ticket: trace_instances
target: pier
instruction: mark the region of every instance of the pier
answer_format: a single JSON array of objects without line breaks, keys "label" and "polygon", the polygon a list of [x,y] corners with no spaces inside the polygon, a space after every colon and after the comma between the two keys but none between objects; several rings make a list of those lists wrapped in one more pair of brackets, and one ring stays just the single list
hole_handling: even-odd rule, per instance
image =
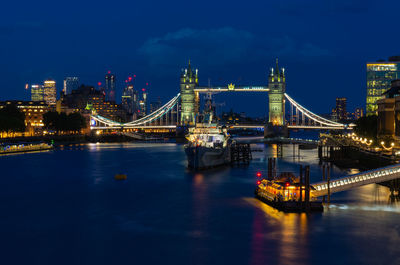
[{"label": "pier", "polygon": [[235,143],[231,145],[231,164],[249,164],[252,159],[252,155],[250,147],[250,144],[246,143]]}]

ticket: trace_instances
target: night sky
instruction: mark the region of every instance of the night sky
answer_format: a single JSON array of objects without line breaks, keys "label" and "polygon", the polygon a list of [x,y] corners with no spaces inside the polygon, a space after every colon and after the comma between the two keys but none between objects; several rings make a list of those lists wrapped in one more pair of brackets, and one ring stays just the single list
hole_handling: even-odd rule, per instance
[{"label": "night sky", "polygon": [[[274,66],[275,58],[279,57],[281,66],[285,67],[287,76],[287,93],[311,110],[320,113],[330,112],[335,103],[335,97],[348,97],[349,112],[359,105],[365,107],[366,82],[365,63],[400,54],[399,17],[400,1],[338,0],[325,1],[317,0],[255,1],[128,1],[8,1],[2,4],[0,19],[0,70],[1,76],[0,99],[29,99],[29,94],[25,89],[25,84],[38,83],[47,78],[54,78],[60,91],[65,76],[78,76],[82,83],[93,85],[103,81],[106,71],[111,70],[120,82],[117,88],[120,96],[123,82],[129,74],[136,74],[136,88],[142,88],[148,81],[150,102],[159,96],[164,102],[178,93],[180,69],[191,59],[193,66],[199,69],[200,84],[225,85],[229,83],[255,85],[267,85],[267,75],[270,67]],[[218,103],[225,103],[225,109],[244,111],[254,116],[263,116],[266,111],[267,95],[253,94],[238,94],[233,96],[217,96]]]}]

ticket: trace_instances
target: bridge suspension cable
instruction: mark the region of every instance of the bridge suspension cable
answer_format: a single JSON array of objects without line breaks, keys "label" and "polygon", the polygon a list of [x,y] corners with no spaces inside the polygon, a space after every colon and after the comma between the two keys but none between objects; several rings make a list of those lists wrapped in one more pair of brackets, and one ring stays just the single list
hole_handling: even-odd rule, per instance
[{"label": "bridge suspension cable", "polygon": [[[107,127],[132,128],[149,124],[161,118],[172,110],[178,104],[180,97],[180,93],[179,93],[165,104],[161,107],[155,111],[137,120],[130,122],[125,123],[121,123],[114,121],[111,120],[97,114],[91,115],[91,118],[97,122],[103,124]],[[92,126],[92,128],[96,128],[96,126]]]},{"label": "bridge suspension cable", "polygon": [[287,94],[285,92],[285,97],[289,102],[290,104],[296,108],[296,115],[299,120],[299,113],[303,114],[302,115],[302,125],[305,126],[305,119],[303,118],[307,117],[310,121],[312,121],[321,125],[321,126],[318,127],[325,127],[323,126],[334,128],[343,129],[348,127],[346,124],[338,123],[322,117],[308,110],[297,102]]}]

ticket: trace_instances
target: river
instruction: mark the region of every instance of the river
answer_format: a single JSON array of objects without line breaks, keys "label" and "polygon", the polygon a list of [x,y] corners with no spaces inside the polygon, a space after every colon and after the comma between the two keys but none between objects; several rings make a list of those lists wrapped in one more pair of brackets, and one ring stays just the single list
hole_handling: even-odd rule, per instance
[{"label": "river", "polygon": [[[400,205],[388,202],[389,194],[388,188],[373,184],[333,195],[332,202],[323,213],[307,214],[284,214],[264,204],[253,198],[257,171],[266,175],[268,157],[276,155],[276,147],[262,144],[253,145],[253,159],[249,166],[227,167],[196,173],[187,170],[183,145],[172,143],[125,143],[121,144],[84,144],[61,147],[49,152],[7,156],[0,157],[0,234],[1,264],[221,264],[400,264]],[[278,159],[278,170],[298,172],[299,164],[311,166],[311,182],[321,181],[322,171],[319,165],[316,150],[302,150],[300,159],[292,157],[292,146],[283,146],[283,157]],[[351,173],[357,173],[357,169],[342,170],[333,167],[332,178]],[[127,181],[116,181],[113,176],[118,173],[126,173]]]}]

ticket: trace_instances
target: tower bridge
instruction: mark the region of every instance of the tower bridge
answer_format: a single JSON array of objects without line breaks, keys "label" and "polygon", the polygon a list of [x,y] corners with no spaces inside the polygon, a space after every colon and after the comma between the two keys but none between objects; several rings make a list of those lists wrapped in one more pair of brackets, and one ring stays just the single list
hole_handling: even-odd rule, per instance
[{"label": "tower bridge", "polygon": [[[261,92],[268,93],[268,109],[269,114],[268,123],[274,127],[284,127],[290,129],[317,129],[336,130],[351,129],[351,127],[322,117],[310,111],[298,103],[286,93],[286,78],[284,68],[279,68],[277,59],[275,68],[271,68],[268,78],[268,86],[236,86],[231,83],[227,86],[213,87],[199,86],[198,77],[198,70],[193,70],[189,61],[188,67],[181,72],[180,79],[180,89],[179,93],[159,109],[145,116],[140,119],[125,123],[116,122],[101,116],[94,113],[91,116],[91,130],[120,129],[138,129],[153,128],[176,129],[177,126],[193,126],[200,111],[200,93],[239,92],[253,92],[257,93]],[[265,124],[242,125],[238,124],[233,126],[237,128],[264,128]],[[288,104],[288,108],[284,107]]]}]

